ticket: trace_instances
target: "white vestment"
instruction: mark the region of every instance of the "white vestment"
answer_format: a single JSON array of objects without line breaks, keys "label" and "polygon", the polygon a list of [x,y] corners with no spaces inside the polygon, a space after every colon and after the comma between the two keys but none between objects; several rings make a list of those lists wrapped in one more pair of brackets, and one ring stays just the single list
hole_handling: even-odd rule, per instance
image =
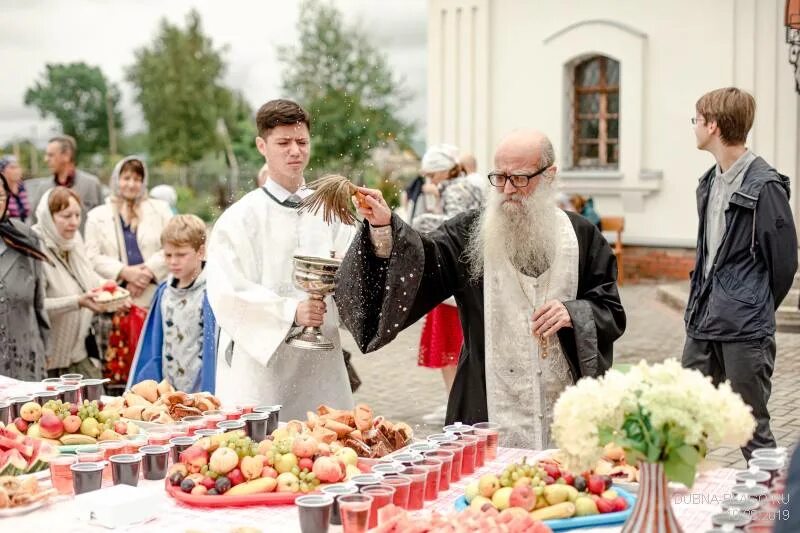
[{"label": "white vestment", "polygon": [[[329,258],[331,251],[342,257],[353,236],[353,228],[341,224],[327,225],[320,214],[299,213],[296,209],[282,205],[262,187],[250,192],[224,212],[213,228],[209,242],[207,271],[207,294],[221,331],[218,349],[216,393],[225,404],[234,404],[240,401],[255,401],[261,404],[283,404],[280,420],[305,419],[305,413],[323,403],[342,409],[352,409],[353,400],[339,338],[339,319],[335,304],[331,297],[326,298],[327,311],[321,331],[336,346],[331,351],[312,351],[291,347],[285,343],[286,336],[298,330],[292,327],[297,306],[309,296],[294,286],[292,256],[296,254]],[[311,193],[307,188],[296,192],[302,198]]]},{"label": "white vestment", "polygon": [[576,298],[578,286],[579,253],[577,237],[568,216],[557,208],[558,235],[554,260],[549,269],[537,278],[526,276],[516,270],[506,257],[485,257],[485,277],[484,304],[486,341],[485,362],[488,421],[500,423],[501,446],[541,450],[552,447],[550,432],[553,405],[562,391],[572,382],[569,366],[556,335],[548,340],[547,357],[542,357],[538,339],[532,335],[532,314],[547,300],[569,301]]}]

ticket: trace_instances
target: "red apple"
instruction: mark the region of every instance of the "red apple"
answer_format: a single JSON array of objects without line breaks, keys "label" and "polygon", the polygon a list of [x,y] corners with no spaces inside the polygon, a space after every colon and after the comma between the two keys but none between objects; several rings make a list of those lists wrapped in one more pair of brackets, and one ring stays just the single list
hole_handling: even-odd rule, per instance
[{"label": "red apple", "polygon": [[338,462],[328,457],[320,457],[313,463],[313,472],[320,481],[324,483],[335,483],[341,480],[343,476],[341,467]]},{"label": "red apple", "polygon": [[314,456],[318,449],[318,444],[315,438],[310,435],[302,434],[295,437],[292,446],[292,453],[299,458],[310,458]]},{"label": "red apple", "polygon": [[67,433],[75,433],[79,431],[82,422],[80,418],[76,415],[69,415],[63,419],[64,431]]},{"label": "red apple", "polygon": [[39,419],[40,435],[45,438],[54,439],[60,438],[64,432],[64,426],[62,420],[56,415],[45,414]]},{"label": "red apple", "polygon": [[69,404],[69,409],[70,415],[74,415],[77,416],[79,408],[78,405],[74,404]]},{"label": "red apple", "polygon": [[614,512],[623,511],[628,508],[628,503],[626,499],[621,496],[617,496],[613,501],[614,507]]},{"label": "red apple", "polygon": [[570,473],[565,471],[562,475],[562,479],[564,479],[565,483],[571,486],[574,486],[574,476]]},{"label": "red apple", "polygon": [[21,433],[25,434],[27,431],[29,426],[28,422],[21,418],[22,417],[18,417],[14,420],[14,424]]},{"label": "red apple", "polygon": [[244,476],[239,468],[235,468],[229,472],[228,472],[227,476],[231,482],[234,486],[244,482],[245,480]]},{"label": "red apple", "polygon": [[599,513],[604,514],[616,511],[615,510],[615,505],[613,500],[609,500],[604,498],[598,498],[595,502],[597,506]]},{"label": "red apple", "polygon": [[103,284],[101,288],[102,290],[113,294],[117,289],[117,284],[113,281],[108,281]]},{"label": "red apple", "polygon": [[604,481],[601,476],[594,475],[590,475],[587,481],[587,489],[590,493],[598,495],[602,494],[606,490]]},{"label": "red apple", "polygon": [[525,485],[513,487],[509,500],[510,507],[519,507],[523,509],[527,512],[531,511],[535,505],[536,501],[536,495],[529,485]]},{"label": "red apple", "polygon": [[126,435],[127,433],[127,423],[121,421],[117,421],[114,425],[114,431],[120,434],[121,435]]},{"label": "red apple", "polygon": [[298,466],[300,470],[306,470],[311,471],[313,468],[313,461],[311,458],[305,457],[299,460]]},{"label": "red apple", "polygon": [[262,470],[261,477],[270,477],[274,479],[278,478],[278,474],[276,470],[270,466],[265,466]]},{"label": "red apple", "polygon": [[180,458],[181,462],[187,465],[200,468],[207,465],[209,457],[207,451],[197,444],[191,446],[182,452],[181,451]]},{"label": "red apple", "polygon": [[211,478],[206,476],[201,482],[201,484],[207,488],[209,490],[216,487],[215,486],[215,480]]}]

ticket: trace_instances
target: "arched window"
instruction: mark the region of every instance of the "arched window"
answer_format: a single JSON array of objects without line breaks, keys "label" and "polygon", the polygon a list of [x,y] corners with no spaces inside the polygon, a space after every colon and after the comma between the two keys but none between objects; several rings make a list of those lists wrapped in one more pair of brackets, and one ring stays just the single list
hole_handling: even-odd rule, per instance
[{"label": "arched window", "polygon": [[619,62],[604,56],[592,56],[576,64],[573,71],[572,154],[573,168],[617,168],[620,154],[619,137],[620,103],[619,96],[620,90],[619,77],[620,71]]}]

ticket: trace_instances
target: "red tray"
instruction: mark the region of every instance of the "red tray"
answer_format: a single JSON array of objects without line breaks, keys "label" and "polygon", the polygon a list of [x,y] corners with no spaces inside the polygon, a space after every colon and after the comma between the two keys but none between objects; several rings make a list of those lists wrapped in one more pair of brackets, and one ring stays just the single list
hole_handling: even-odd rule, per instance
[{"label": "red tray", "polygon": [[[168,478],[165,482],[166,491],[169,495],[180,502],[190,506],[211,508],[257,506],[294,505],[296,498],[301,497],[303,493],[270,492],[236,496],[216,495],[195,495],[181,491],[179,486],[170,485]],[[357,465],[362,472],[367,473],[372,469],[360,460]]]}]

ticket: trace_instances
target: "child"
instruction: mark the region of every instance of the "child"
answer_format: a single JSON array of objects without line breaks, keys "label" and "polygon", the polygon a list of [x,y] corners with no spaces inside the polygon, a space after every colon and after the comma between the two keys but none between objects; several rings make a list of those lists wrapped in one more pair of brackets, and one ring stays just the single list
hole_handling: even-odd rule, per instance
[{"label": "child", "polygon": [[171,219],[160,236],[164,254],[170,273],[168,279],[159,286],[150,309],[132,367],[128,387],[145,379],[167,380],[178,390],[186,392],[206,391],[213,393],[215,386],[216,356],[216,321],[207,299],[204,266],[206,231],[204,222],[195,215],[177,215]]}]

